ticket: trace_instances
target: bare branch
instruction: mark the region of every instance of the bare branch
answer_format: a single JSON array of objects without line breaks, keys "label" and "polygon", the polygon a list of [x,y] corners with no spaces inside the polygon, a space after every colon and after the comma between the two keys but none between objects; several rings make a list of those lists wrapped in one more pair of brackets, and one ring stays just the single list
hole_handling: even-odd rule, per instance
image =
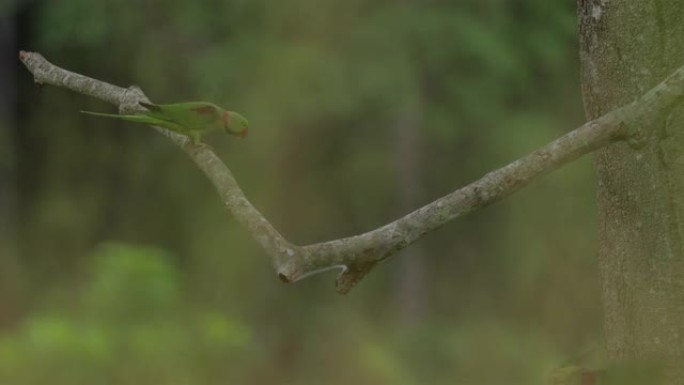
[{"label": "bare branch", "polygon": [[[379,262],[450,221],[482,208],[511,194],[541,175],[613,142],[625,140],[635,147],[645,144],[650,136],[651,123],[662,116],[680,99],[684,85],[684,66],[633,103],[616,109],[597,119],[589,122],[529,154],[501,168],[491,172],[476,181],[379,228],[359,235],[306,246],[297,246],[286,240],[247,199],[229,169],[209,147],[203,144],[194,145],[184,136],[157,128],[185,151],[212,182],[229,212],[245,227],[270,256],[280,278],[286,282],[293,282],[316,273],[335,268],[343,269],[337,280],[337,292],[346,293]],[[39,53],[21,51],[19,57],[34,77],[35,82],[66,88],[119,106],[120,111],[141,110],[137,102],[149,101],[138,87],[123,88],[65,70],[50,63]]]}]

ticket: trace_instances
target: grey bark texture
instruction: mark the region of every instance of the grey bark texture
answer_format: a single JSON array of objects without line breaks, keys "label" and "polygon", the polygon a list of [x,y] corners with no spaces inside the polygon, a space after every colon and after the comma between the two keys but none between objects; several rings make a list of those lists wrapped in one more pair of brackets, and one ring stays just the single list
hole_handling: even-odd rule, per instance
[{"label": "grey bark texture", "polygon": [[[475,211],[499,200],[522,188],[536,178],[586,154],[612,143],[625,140],[632,146],[643,146],[650,133],[639,128],[653,126],[650,122],[658,119],[678,102],[684,88],[684,67],[681,67],[662,82],[633,102],[610,111],[523,157],[487,174],[478,180],[381,227],[359,235],[306,246],[297,246],[287,241],[247,199],[228,168],[208,146],[203,144],[194,145],[186,137],[158,128],[188,154],[214,185],[228,211],[244,226],[270,256],[279,277],[285,282],[293,282],[318,272],[341,267],[342,272],[337,279],[337,292],[346,293],[379,262],[418,240],[424,235],[441,227],[446,223]],[[118,105],[121,112],[140,111],[139,101],[149,101],[138,87],[123,88],[68,71],[54,65],[38,53],[21,51],[18,56],[33,76],[36,83],[58,86]]]},{"label": "grey bark texture", "polygon": [[[668,371],[668,384],[684,384],[684,367],[682,357],[684,350],[684,250],[681,245],[684,234],[684,109],[676,104],[670,111],[641,128],[650,135],[641,149],[634,149],[621,142],[599,149],[595,158],[599,215],[599,264],[605,316],[605,336],[610,359],[619,362],[645,359],[674,364]],[[583,94],[586,113],[589,120],[600,116],[616,107],[633,101],[681,64],[684,56],[684,4],[681,0],[578,0]]]}]

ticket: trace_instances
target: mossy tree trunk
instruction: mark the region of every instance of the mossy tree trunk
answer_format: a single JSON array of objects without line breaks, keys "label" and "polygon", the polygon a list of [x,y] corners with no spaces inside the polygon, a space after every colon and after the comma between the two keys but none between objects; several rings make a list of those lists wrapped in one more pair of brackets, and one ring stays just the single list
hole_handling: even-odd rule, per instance
[{"label": "mossy tree trunk", "polygon": [[[614,144],[597,152],[595,159],[598,186],[599,258],[605,321],[605,332],[609,359],[621,362],[637,359],[656,359],[662,362],[680,362],[670,370],[670,384],[684,384],[684,368],[681,359],[684,348],[684,123],[684,106],[677,106],[668,117],[656,123],[654,134],[643,148],[635,149],[624,143]],[[680,0],[578,0],[582,87],[587,119],[593,119],[616,107],[632,101],[684,63],[684,3]]]}]

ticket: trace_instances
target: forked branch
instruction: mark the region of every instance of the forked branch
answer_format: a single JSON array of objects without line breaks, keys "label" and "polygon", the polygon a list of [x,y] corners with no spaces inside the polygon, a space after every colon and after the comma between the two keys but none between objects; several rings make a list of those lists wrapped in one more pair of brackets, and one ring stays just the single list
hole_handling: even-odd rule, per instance
[{"label": "forked branch", "polygon": [[[315,273],[339,267],[342,271],[337,278],[337,292],[346,293],[380,261],[413,243],[423,236],[450,221],[482,208],[511,194],[538,177],[586,154],[614,142],[627,140],[634,148],[647,143],[653,122],[663,116],[680,98],[684,89],[684,66],[634,102],[616,109],[597,119],[589,122],[527,155],[501,168],[487,174],[480,179],[381,227],[359,235],[305,246],[298,246],[287,241],[247,199],[229,169],[209,147],[203,144],[194,145],[184,136],[157,128],[185,151],[212,182],[229,212],[243,225],[271,257],[279,277],[286,282],[293,282]],[[117,105],[121,113],[142,110],[137,103],[150,101],[138,87],[123,88],[65,70],[50,63],[39,53],[21,51],[18,56],[32,74],[36,83],[58,86]]]}]

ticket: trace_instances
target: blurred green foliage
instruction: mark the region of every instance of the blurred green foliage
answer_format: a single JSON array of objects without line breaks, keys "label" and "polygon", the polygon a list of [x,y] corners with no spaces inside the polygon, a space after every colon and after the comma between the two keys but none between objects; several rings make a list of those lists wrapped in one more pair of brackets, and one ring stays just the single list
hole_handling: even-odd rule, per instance
[{"label": "blurred green foliage", "polygon": [[[53,307],[34,314],[17,330],[0,338],[0,377],[4,383],[23,384],[57,383],[88,384],[94,382],[104,384],[137,383],[143,380],[152,383],[202,383],[217,373],[227,379],[247,359],[254,356],[257,347],[252,345],[251,329],[239,316],[197,307],[191,312],[181,312],[184,302],[180,292],[178,271],[168,263],[168,255],[156,249],[110,244],[104,246],[93,255],[92,274],[71,298],[68,309]],[[198,373],[203,368],[206,372]]]},{"label": "blurred green foliage", "polygon": [[[594,252],[594,212],[592,176],[588,159],[582,160],[541,179],[507,201],[452,224],[422,240],[423,288],[416,292],[424,312],[406,318],[400,287],[406,278],[401,255],[381,265],[346,298],[334,294],[331,273],[286,286],[278,281],[258,245],[226,214],[210,184],[185,155],[153,131],[140,126],[82,116],[78,110],[115,111],[114,107],[53,87],[34,88],[28,75],[20,70],[19,113],[13,151],[18,201],[13,252],[2,256],[0,263],[21,260],[21,279],[3,311],[10,320],[0,341],[0,382],[16,384],[215,384],[379,384],[539,384],[555,364],[600,336],[600,312]],[[146,0],[74,1],[34,1],[26,10],[22,48],[38,51],[59,66],[122,86],[138,84],[155,103],[207,99],[247,115],[252,129],[246,142],[218,136],[208,140],[232,170],[247,195],[288,239],[303,244],[364,232],[403,214],[398,126],[415,110],[417,177],[423,195],[416,204],[427,203],[558,136],[582,122],[573,2],[537,0],[399,1],[366,0],[218,1]]]}]

